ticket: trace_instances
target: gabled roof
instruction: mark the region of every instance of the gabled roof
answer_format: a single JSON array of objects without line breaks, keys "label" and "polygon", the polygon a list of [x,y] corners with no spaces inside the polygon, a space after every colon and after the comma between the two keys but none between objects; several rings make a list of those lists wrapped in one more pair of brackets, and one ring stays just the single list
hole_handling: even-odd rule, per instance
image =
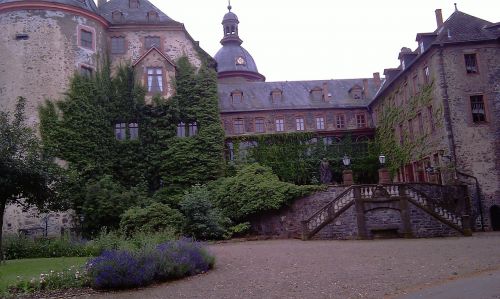
[{"label": "gabled roof", "polygon": [[[130,8],[129,0],[111,0],[99,7],[99,13],[111,23],[113,23],[112,14],[115,11],[119,11],[123,13],[123,20],[118,24],[150,24],[173,25],[180,25],[180,23],[175,21],[168,16],[150,2],[147,0],[139,0],[139,8]],[[148,22],[148,13],[152,11],[157,12],[159,17],[158,21],[152,22]]]},{"label": "gabled roof", "polygon": [[462,42],[488,40],[499,37],[492,31],[486,28],[494,23],[470,15],[460,11],[455,11],[444,23],[443,25],[434,32],[437,36],[433,44]]},{"label": "gabled roof", "polygon": [[[354,79],[332,80],[265,82],[225,83],[218,83],[218,90],[221,113],[240,112],[250,112],[270,110],[317,109],[340,108],[366,108],[378,89],[373,78],[367,79]],[[351,99],[349,92],[350,88],[356,85],[363,86],[363,80],[368,80],[368,89],[367,93],[368,98],[364,99]],[[326,83],[325,87],[329,95],[325,101],[312,100],[310,91],[316,87],[322,86]],[[233,103],[230,98],[232,91],[240,90],[243,94],[243,101],[237,103]],[[272,102],[271,92],[275,90],[282,90],[282,99],[279,101]]]},{"label": "gabled roof", "polygon": [[145,58],[153,51],[155,51],[161,55],[159,56],[161,56],[173,66],[176,67],[176,65],[169,57],[165,55],[159,50],[155,47],[154,46],[151,48],[146,52],[135,62],[133,64],[134,67],[138,64]]}]

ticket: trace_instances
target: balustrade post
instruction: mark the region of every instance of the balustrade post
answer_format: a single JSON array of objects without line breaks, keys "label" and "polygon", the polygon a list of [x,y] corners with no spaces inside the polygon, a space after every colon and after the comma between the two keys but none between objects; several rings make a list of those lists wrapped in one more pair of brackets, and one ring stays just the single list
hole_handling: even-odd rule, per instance
[{"label": "balustrade post", "polygon": [[309,238],[309,234],[307,221],[301,221],[302,229],[302,234],[301,238],[303,241],[307,241]]},{"label": "balustrade post", "polygon": [[361,196],[361,191],[359,186],[355,186],[354,188],[353,186],[353,194],[355,203],[356,215],[357,219],[358,237],[360,239],[367,239],[368,237],[366,226],[365,216],[364,205],[364,201],[362,197]]},{"label": "balustrade post", "polygon": [[472,236],[471,221],[471,220],[469,215],[463,215],[461,218],[462,222],[462,226],[464,233],[465,236]]}]

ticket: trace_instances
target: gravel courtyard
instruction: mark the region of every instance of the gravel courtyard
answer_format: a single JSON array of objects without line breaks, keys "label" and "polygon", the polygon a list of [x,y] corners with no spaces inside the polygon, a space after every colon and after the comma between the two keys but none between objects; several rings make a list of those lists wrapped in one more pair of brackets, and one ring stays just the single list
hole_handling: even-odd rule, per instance
[{"label": "gravel courtyard", "polygon": [[91,298],[265,298],[394,298],[405,293],[481,272],[500,269],[500,233],[483,233],[467,238],[425,239],[404,239],[361,241],[318,241],[282,240],[217,244],[209,247],[217,257],[216,269],[205,274],[178,281],[158,285],[140,290],[95,295]]}]

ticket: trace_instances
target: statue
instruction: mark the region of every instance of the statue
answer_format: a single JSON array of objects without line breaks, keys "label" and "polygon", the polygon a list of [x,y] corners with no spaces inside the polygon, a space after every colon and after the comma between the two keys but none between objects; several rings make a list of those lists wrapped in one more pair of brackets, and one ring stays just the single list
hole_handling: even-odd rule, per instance
[{"label": "statue", "polygon": [[320,163],[320,182],[323,184],[330,184],[332,179],[332,174],[329,161],[325,158],[324,157]]}]

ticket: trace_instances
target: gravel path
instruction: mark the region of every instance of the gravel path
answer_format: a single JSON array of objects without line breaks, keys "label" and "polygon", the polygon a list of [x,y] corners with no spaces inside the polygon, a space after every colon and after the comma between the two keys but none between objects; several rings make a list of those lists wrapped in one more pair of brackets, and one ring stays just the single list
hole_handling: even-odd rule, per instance
[{"label": "gravel path", "polygon": [[312,241],[286,240],[231,243],[213,245],[209,248],[217,257],[216,269],[206,274],[138,290],[123,292],[92,295],[93,298],[271,298],[393,298],[411,291],[432,286],[482,271],[500,269],[500,233],[481,233],[469,238],[423,239],[405,239],[362,241]]}]

